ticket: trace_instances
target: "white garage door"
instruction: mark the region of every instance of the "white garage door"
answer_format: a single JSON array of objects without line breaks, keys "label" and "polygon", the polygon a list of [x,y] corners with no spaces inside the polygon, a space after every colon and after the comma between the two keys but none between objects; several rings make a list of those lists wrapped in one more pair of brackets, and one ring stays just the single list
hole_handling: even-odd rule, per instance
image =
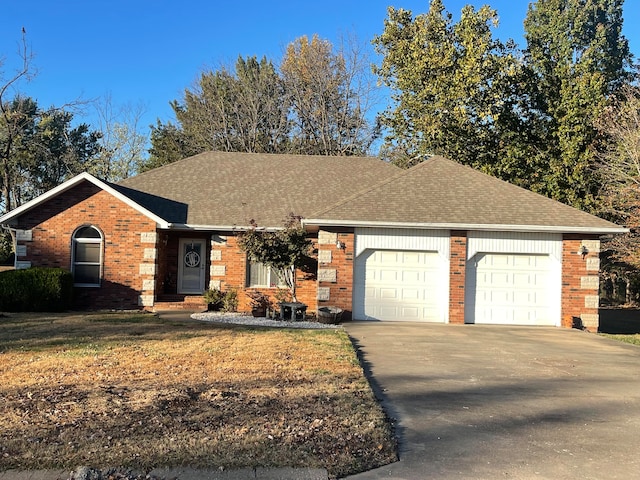
[{"label": "white garage door", "polygon": [[555,285],[551,271],[551,263],[549,255],[542,255],[478,253],[469,261],[466,275],[467,287],[465,320],[469,323],[527,325],[557,325],[557,320],[554,315],[553,300],[553,289]]},{"label": "white garage door", "polygon": [[444,322],[441,304],[443,296],[438,294],[442,281],[438,281],[440,273],[441,257],[435,252],[376,250],[367,249],[357,257],[355,265],[354,298],[354,319],[361,320],[409,321]]}]

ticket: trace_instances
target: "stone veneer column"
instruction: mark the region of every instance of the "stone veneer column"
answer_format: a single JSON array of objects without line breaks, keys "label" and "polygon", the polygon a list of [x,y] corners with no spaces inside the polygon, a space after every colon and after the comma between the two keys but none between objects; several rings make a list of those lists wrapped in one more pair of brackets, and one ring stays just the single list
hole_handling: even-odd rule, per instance
[{"label": "stone veneer column", "polygon": [[213,234],[210,239],[210,260],[209,279],[206,288],[220,290],[222,286],[222,281],[225,277],[226,273],[226,265],[223,261],[223,251],[227,246],[227,237],[215,234]]},{"label": "stone veneer column", "polygon": [[465,320],[465,279],[466,265],[467,243],[467,231],[450,231],[450,262],[449,285],[449,323],[454,324],[464,324]]},{"label": "stone veneer column", "polygon": [[567,328],[576,327],[583,327],[592,332],[597,332],[599,324],[599,273],[600,263],[599,259],[600,243],[598,237],[585,238],[574,234],[564,234],[563,239],[562,266],[562,301],[561,312],[562,326]]},{"label": "stone veneer column", "polygon": [[155,232],[142,232],[140,235],[140,242],[143,248],[143,257],[142,262],[139,267],[139,272],[142,278],[141,293],[139,296],[139,306],[145,307],[153,307],[156,298],[157,254],[157,248],[158,234]]},{"label": "stone veneer column", "polygon": [[[343,319],[347,320],[351,318],[352,313],[354,242],[355,236],[353,232],[337,229],[319,230],[318,237],[318,283],[317,290],[318,308],[325,306],[334,306],[344,310]],[[341,248],[337,247],[339,240]]]}]

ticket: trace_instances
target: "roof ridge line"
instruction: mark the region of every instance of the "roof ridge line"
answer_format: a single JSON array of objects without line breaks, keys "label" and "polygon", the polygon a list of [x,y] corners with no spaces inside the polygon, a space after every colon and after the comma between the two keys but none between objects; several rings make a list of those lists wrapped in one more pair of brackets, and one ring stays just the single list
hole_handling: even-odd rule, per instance
[{"label": "roof ridge line", "polygon": [[[391,177],[380,182],[370,187],[358,191],[349,196],[341,201],[335,203],[319,211],[314,212],[313,215],[316,216],[320,215],[346,203],[364,194],[381,187],[406,175],[415,168],[426,163],[436,157],[432,157],[408,169],[403,169],[399,172]],[[392,165],[389,161],[390,166]]]}]

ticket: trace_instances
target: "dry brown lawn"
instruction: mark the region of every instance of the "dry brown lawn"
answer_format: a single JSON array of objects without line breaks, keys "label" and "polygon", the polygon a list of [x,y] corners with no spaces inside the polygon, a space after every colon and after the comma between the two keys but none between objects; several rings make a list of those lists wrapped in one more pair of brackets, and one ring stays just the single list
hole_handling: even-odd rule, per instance
[{"label": "dry brown lawn", "polygon": [[10,314],[0,319],[0,470],[12,469],[72,468],[81,464],[100,468],[118,466],[146,469],[164,466],[216,467],[301,466],[326,468],[332,476],[341,476],[373,468],[396,460],[395,444],[390,426],[367,383],[347,335],[339,330],[275,330],[227,326],[193,322],[167,322],[149,314],[119,314],[56,315]]}]

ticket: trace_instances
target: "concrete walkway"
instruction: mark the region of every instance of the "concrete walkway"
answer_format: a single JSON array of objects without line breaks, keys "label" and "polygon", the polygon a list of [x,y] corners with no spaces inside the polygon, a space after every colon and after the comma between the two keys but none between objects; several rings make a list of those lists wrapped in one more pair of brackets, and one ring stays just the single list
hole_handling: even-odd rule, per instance
[{"label": "concrete walkway", "polygon": [[345,325],[361,355],[388,412],[399,421],[400,461],[378,469],[349,477],[353,480],[376,479],[560,479],[567,480],[640,478],[640,348],[576,330],[544,328],[353,322]]}]

